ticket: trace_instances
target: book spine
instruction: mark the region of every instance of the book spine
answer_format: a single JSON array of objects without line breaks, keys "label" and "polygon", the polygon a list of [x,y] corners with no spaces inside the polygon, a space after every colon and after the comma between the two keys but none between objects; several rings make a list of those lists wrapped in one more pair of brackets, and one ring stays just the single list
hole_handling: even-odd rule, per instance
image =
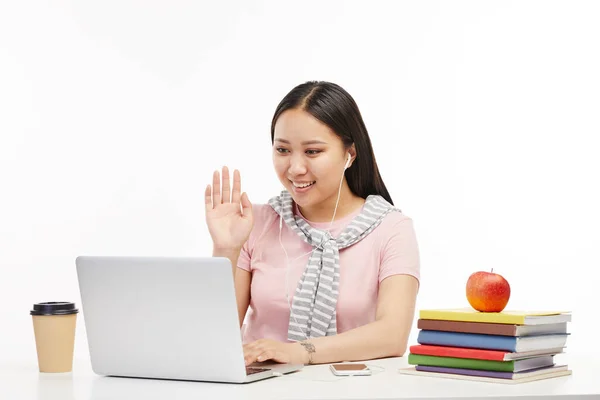
[{"label": "book spine", "polygon": [[471,348],[490,350],[501,350],[509,352],[516,352],[516,338],[514,337],[466,333],[421,330],[418,335],[417,340],[418,344]]},{"label": "book spine", "polygon": [[496,371],[513,372],[514,368],[514,361],[493,361],[487,360],[467,359],[448,357],[427,356],[425,355],[409,354],[408,359],[408,363],[412,365],[419,365],[443,367],[456,368]]},{"label": "book spine", "polygon": [[488,350],[445,346],[423,345],[414,345],[410,347],[410,353],[424,355],[447,357],[464,358],[488,360],[503,361],[506,354],[504,351]]},{"label": "book spine", "polygon": [[505,324],[524,325],[525,319],[523,316],[499,313],[486,312],[470,313],[465,313],[449,312],[433,310],[420,310],[419,315],[419,319],[443,320],[450,321],[479,322],[496,323]]},{"label": "book spine", "polygon": [[418,319],[417,329],[428,330],[433,330],[454,332],[473,333],[487,334],[509,336],[517,336],[517,326],[515,325],[490,323],[455,321],[431,320]]},{"label": "book spine", "polygon": [[418,365],[414,368],[418,371],[422,371],[444,373],[456,374],[463,375],[481,377],[488,377],[504,379],[513,379],[514,373],[510,372],[506,372],[483,370],[477,370],[461,368],[436,367],[434,366],[422,366]]}]

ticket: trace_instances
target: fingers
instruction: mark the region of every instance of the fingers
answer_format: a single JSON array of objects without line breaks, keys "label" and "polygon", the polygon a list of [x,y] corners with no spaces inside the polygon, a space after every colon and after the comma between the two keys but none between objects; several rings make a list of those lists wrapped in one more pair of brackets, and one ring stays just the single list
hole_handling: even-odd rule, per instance
[{"label": "fingers", "polygon": [[253,352],[249,354],[245,355],[245,365],[249,365],[255,362],[262,362],[268,360],[273,359],[273,354],[275,353],[271,350],[266,350],[268,351],[260,352]]},{"label": "fingers", "polygon": [[[215,170],[213,174],[212,191],[212,198],[210,195],[211,189],[209,184],[205,191],[205,204],[207,210],[211,209],[222,203],[240,203],[241,183],[241,178],[238,170],[234,170],[233,179],[233,193],[231,190],[229,170],[225,165],[222,169],[222,185],[221,182],[221,175],[218,170]],[[209,208],[209,202],[211,203]]]},{"label": "fingers", "polygon": [[211,185],[207,185],[206,189],[205,190],[205,211],[207,212],[212,209],[213,206],[212,201],[211,189]]},{"label": "fingers", "polygon": [[268,348],[270,349],[262,350],[258,349],[252,353],[245,357],[246,361],[246,366],[256,361],[259,362],[263,362],[269,360],[281,363],[286,363],[290,362],[290,356],[284,352],[278,351],[272,348]]},{"label": "fingers", "polygon": [[256,361],[261,362],[273,359],[275,355],[275,352],[272,350],[266,350],[261,353],[256,357]]},{"label": "fingers", "polygon": [[246,365],[252,364],[257,360],[258,356],[266,351],[263,341],[259,340],[248,344],[245,344],[243,347],[244,357]]},{"label": "fingers", "polygon": [[275,352],[272,350],[268,350],[263,352],[257,356],[257,361],[260,362],[261,362],[272,359],[274,358]]},{"label": "fingers", "polygon": [[256,341],[251,343],[243,345],[243,349],[244,353],[251,354],[249,353],[256,352],[262,352],[264,349],[260,341]]},{"label": "fingers", "polygon": [[248,350],[250,351],[245,351],[244,357],[245,365],[249,365],[256,361],[257,355],[256,351],[254,350]]},{"label": "fingers", "polygon": [[251,218],[252,216],[252,205],[249,200],[247,193],[244,192],[241,197],[242,211],[244,217],[248,217]]},{"label": "fingers", "polygon": [[213,191],[212,195],[213,201],[213,206],[215,207],[221,204],[221,196],[220,177],[219,172],[217,169],[213,174]]},{"label": "fingers", "polygon": [[223,183],[222,186],[222,199],[223,203],[229,203],[230,201],[230,182],[229,171],[227,166],[224,166],[222,170]]},{"label": "fingers", "polygon": [[262,339],[243,346],[245,363],[248,365],[258,361],[259,362],[270,360],[277,362],[284,363],[290,362],[291,358],[291,355],[281,349],[281,343],[274,342],[274,341]]},{"label": "fingers", "polygon": [[233,183],[232,202],[235,203],[240,203],[241,184],[241,180],[240,173],[237,169],[235,171],[234,169],[233,179]]}]

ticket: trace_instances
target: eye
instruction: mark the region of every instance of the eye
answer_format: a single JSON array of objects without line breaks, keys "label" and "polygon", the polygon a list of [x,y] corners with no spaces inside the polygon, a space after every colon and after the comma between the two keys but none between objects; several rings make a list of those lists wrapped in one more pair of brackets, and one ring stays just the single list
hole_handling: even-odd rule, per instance
[{"label": "eye", "polygon": [[307,150],[306,153],[310,155],[315,155],[321,152],[321,150]]},{"label": "eye", "polygon": [[283,153],[287,152],[287,149],[282,148],[278,147],[277,149],[276,147],[276,151],[279,153]]}]

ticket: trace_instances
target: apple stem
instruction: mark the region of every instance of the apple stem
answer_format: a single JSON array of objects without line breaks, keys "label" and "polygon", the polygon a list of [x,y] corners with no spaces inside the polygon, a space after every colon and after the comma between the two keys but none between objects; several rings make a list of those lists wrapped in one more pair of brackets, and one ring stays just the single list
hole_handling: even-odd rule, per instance
[{"label": "apple stem", "polygon": [[493,268],[491,268],[491,273],[493,273]]}]

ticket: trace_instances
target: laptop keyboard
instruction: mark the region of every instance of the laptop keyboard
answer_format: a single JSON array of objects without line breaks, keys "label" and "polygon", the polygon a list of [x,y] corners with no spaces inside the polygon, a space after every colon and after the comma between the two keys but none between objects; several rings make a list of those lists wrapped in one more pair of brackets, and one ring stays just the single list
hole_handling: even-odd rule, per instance
[{"label": "laptop keyboard", "polygon": [[249,375],[250,375],[262,372],[268,371],[271,369],[264,368],[250,367],[246,367],[246,374]]}]

